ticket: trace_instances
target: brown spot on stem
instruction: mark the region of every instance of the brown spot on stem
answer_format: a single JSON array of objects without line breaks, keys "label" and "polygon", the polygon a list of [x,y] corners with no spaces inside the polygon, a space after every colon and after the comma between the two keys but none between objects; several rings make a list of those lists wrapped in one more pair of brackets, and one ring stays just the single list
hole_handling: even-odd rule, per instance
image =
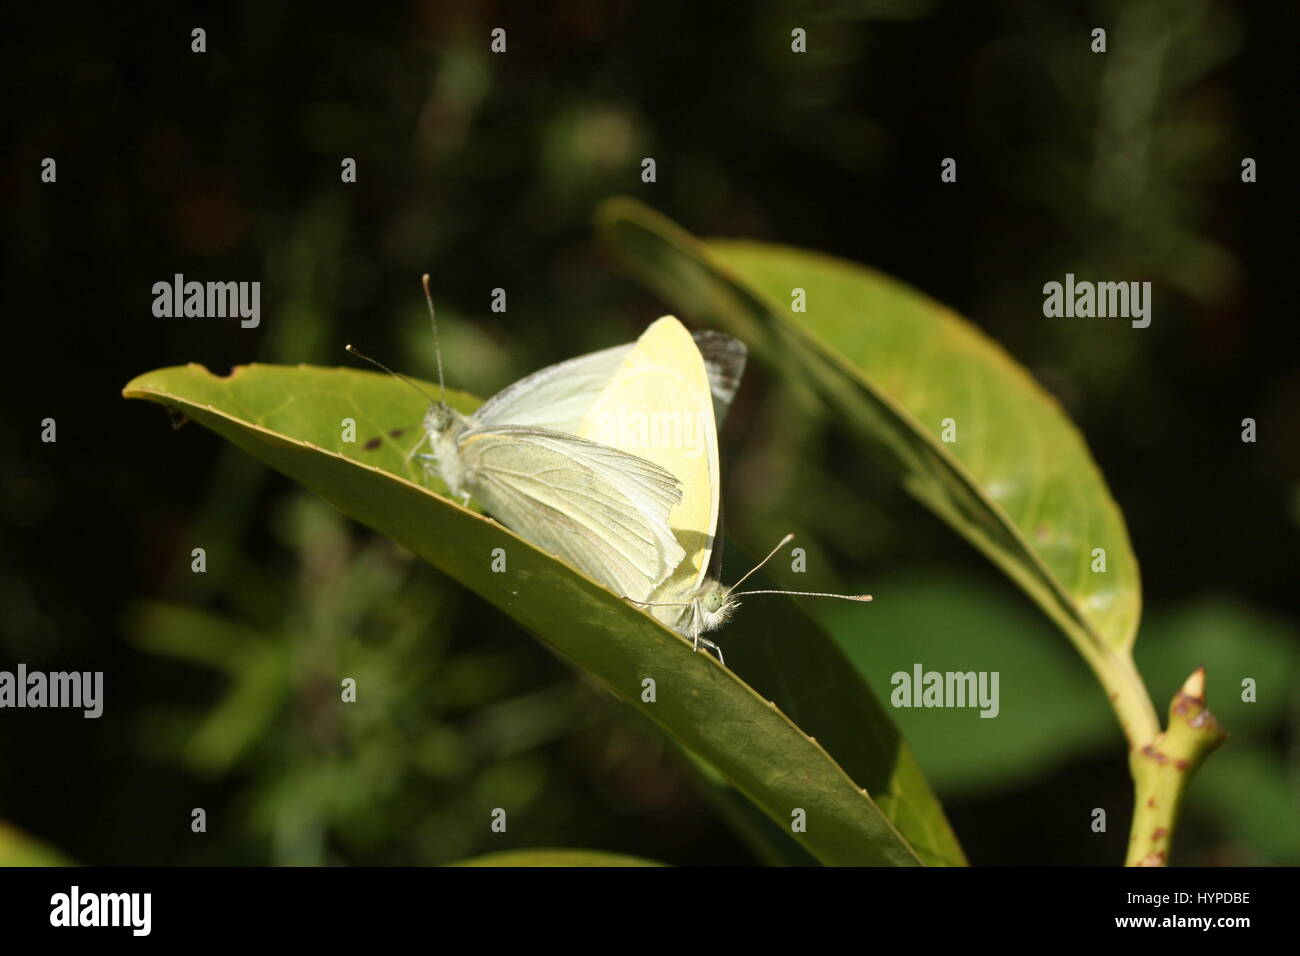
[{"label": "brown spot on stem", "polygon": [[1155,841],[1162,839],[1168,832],[1166,828],[1162,827],[1158,827],[1152,834],[1151,839]]},{"label": "brown spot on stem", "polygon": [[1185,771],[1188,769],[1189,763],[1186,759],[1179,759],[1175,761],[1175,766],[1177,770],[1181,771]]},{"label": "brown spot on stem", "polygon": [[1154,809],[1156,806],[1156,802],[1154,797],[1149,797],[1147,803],[1147,807]]},{"label": "brown spot on stem", "polygon": [[1149,743],[1142,748],[1143,755],[1152,759],[1160,765],[1164,765],[1168,762],[1169,758]]}]

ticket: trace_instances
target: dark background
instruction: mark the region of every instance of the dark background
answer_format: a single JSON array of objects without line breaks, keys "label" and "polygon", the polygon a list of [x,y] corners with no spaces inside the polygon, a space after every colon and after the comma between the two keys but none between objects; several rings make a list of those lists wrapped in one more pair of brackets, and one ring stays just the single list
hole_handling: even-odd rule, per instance
[{"label": "dark background", "polygon": [[[0,668],[105,670],[106,714],[96,722],[65,711],[0,712],[0,819],[83,863],[438,863],[512,845],[588,846],[687,864],[748,863],[755,858],[701,799],[670,748],[488,606],[197,427],[172,431],[162,410],[119,398],[122,384],[147,369],[197,360],[217,372],[246,361],[347,364],[346,341],[427,378],[434,362],[417,276],[431,272],[451,384],[485,395],[545,363],[632,338],[664,308],[618,276],[593,243],[589,218],[601,198],[632,194],[699,234],[753,237],[824,250],[891,273],[962,312],[1026,364],[1078,422],[1126,516],[1143,575],[1145,617],[1136,652],[1159,711],[1193,666],[1210,667],[1210,704],[1234,735],[1194,784],[1174,855],[1182,863],[1297,863],[1296,543],[1300,522],[1300,376],[1294,356],[1297,8],[1284,4],[878,2],[802,5],[416,3],[325,7],[246,1],[203,16],[168,5],[35,4],[9,10],[0,59],[5,95],[3,312],[7,361],[0,435]],[[1021,668],[997,722],[949,712],[897,713],[974,863],[1115,863],[1123,858],[1130,796],[1122,739],[1087,669],[1024,597],[941,523],[880,479],[841,426],[816,418],[785,385],[753,366],[723,439],[729,532],[752,553],[797,529],[833,586],[893,594],[880,639],[925,648],[999,649]],[[1153,281],[1153,325],[1042,317],[1042,285],[1065,276]],[[262,281],[262,321],[153,318],[151,285],[180,271],[189,279]],[[384,712],[338,720],[335,678],[342,663],[389,690]],[[528,809],[506,838],[489,836],[478,808],[506,803]],[[958,158],[958,183],[939,183],[939,160]],[[190,574],[190,548],[207,548],[208,573]],[[1106,835],[1086,826],[1097,805],[1112,815]],[[190,833],[190,808],[207,809],[208,833]],[[1260,684],[1256,705],[1237,701],[1245,676]],[[790,53],[792,27],[807,29],[809,53]],[[488,52],[494,26],[507,28],[508,53]],[[1243,156],[1258,160],[1259,182],[1239,181]],[[656,157],[658,182],[640,182],[641,157]],[[357,159],[358,182],[340,183],[341,158]],[[1108,53],[1089,52],[1095,26],[1108,29]],[[489,311],[492,288],[508,290],[508,313]],[[39,181],[44,156],[58,160],[56,185]],[[1258,443],[1238,439],[1245,416],[1258,420]],[[57,419],[58,443],[39,441],[43,418]],[[192,28],[207,29],[207,53],[190,52]],[[884,697],[889,675],[867,674]]]}]

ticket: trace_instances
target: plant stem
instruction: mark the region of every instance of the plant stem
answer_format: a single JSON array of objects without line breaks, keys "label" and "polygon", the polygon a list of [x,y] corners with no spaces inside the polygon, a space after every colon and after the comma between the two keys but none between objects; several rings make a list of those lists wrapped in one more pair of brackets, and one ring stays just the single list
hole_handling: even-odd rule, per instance
[{"label": "plant stem", "polygon": [[1135,806],[1126,863],[1130,866],[1162,866],[1167,864],[1173,831],[1183,796],[1192,776],[1208,754],[1228,737],[1206,705],[1204,668],[1197,668],[1171,701],[1168,728],[1140,745],[1131,739],[1130,766],[1135,785]]},{"label": "plant stem", "polygon": [[1147,688],[1130,655],[1110,652],[1095,660],[1085,655],[1106,692],[1128,742],[1131,754],[1149,743],[1160,733],[1160,723]]}]

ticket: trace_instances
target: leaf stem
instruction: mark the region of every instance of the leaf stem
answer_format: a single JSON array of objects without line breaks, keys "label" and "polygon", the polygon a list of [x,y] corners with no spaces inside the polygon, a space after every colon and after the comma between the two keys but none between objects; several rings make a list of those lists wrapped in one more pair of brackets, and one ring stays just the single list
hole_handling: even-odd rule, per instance
[{"label": "leaf stem", "polygon": [[1197,668],[1171,700],[1168,728],[1130,750],[1130,766],[1135,786],[1135,806],[1126,863],[1130,866],[1162,866],[1167,864],[1174,829],[1183,797],[1192,776],[1203,761],[1228,736],[1205,704],[1205,668]]},{"label": "leaf stem", "polygon": [[[1106,692],[1129,744],[1130,752],[1137,752],[1160,733],[1160,724],[1148,690],[1129,653],[1103,652],[1100,661],[1089,661],[1096,676]],[[1076,645],[1082,650],[1086,645],[1076,641]]]}]

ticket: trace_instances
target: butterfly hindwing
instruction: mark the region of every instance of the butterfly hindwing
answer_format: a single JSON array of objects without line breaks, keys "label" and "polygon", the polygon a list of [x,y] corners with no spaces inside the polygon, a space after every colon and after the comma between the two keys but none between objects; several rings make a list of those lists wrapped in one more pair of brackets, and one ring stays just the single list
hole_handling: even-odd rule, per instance
[{"label": "butterfly hindwing", "polygon": [[740,384],[747,363],[747,348],[741,341],[727,334],[711,330],[700,330],[693,333],[692,337],[703,359],[713,399],[716,425],[720,430]]},{"label": "butterfly hindwing", "polygon": [[564,558],[592,578],[621,594],[641,599],[668,577],[685,555],[669,529],[668,516],[681,498],[681,486],[675,477],[657,465],[633,455],[567,434],[526,426],[481,427],[465,433],[458,444],[466,470],[473,478],[476,498],[503,523],[537,545]]}]

